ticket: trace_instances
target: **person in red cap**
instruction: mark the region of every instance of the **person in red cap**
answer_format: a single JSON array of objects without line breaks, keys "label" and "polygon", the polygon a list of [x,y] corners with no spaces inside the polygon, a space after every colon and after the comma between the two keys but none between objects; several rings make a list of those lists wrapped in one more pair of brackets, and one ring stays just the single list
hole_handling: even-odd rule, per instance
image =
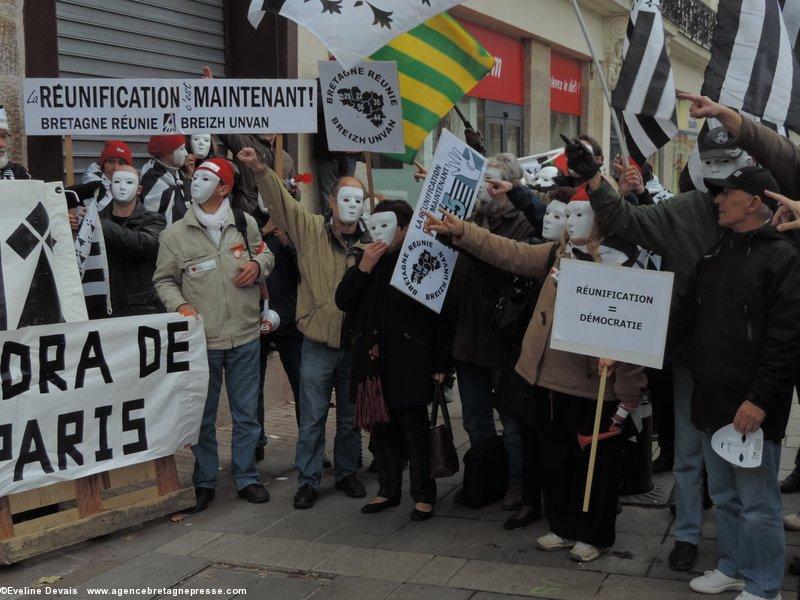
[{"label": "person in red cap", "polygon": [[195,156],[187,152],[185,135],[177,134],[151,136],[146,148],[153,158],[142,167],[142,198],[145,209],[163,215],[168,226],[182,218],[186,212],[190,196],[189,186],[195,167]]},{"label": "person in red cap", "polygon": [[213,158],[202,163],[194,172],[191,183],[191,208],[161,234],[154,281],[157,293],[168,311],[175,311],[187,316],[202,316],[206,336],[209,370],[209,386],[198,442],[192,449],[196,460],[193,478],[196,495],[196,511],[204,510],[214,498],[219,465],[216,437],[216,417],[224,369],[227,393],[233,423],[231,469],[239,497],[254,503],[268,502],[269,494],[260,482],[255,463],[255,453],[260,434],[257,412],[259,389],[260,333],[260,282],[274,267],[274,257],[262,241],[259,229],[254,219],[242,211],[231,209],[229,199],[234,181],[233,164],[222,158]]},{"label": "person in red cap", "polygon": [[93,194],[97,200],[99,210],[103,210],[112,200],[111,191],[111,179],[114,172],[121,166],[132,166],[133,162],[130,147],[124,142],[120,140],[107,140],[104,145],[98,161],[89,165],[81,178],[81,184],[91,184],[95,182],[100,182]]}]

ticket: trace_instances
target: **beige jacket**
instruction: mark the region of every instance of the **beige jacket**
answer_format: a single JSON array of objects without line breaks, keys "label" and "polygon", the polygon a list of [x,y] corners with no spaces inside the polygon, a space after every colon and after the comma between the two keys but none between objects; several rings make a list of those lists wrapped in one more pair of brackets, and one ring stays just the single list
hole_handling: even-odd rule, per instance
[{"label": "beige jacket", "polygon": [[[187,303],[194,307],[203,319],[208,349],[220,350],[234,348],[258,339],[260,334],[260,288],[258,283],[244,288],[236,287],[233,282],[240,269],[250,258],[241,235],[235,226],[233,211],[229,209],[227,224],[223,230],[218,249],[190,209],[181,220],[174,223],[161,234],[156,268],[153,279],[157,293],[168,311],[176,311],[181,304]],[[263,243],[255,220],[246,214],[248,241],[254,260],[261,268],[261,279],[270,273],[274,265],[274,257]]]},{"label": "beige jacket", "polygon": [[[525,277],[535,278],[544,282],[532,317],[524,336],[520,356],[514,370],[529,383],[574,396],[596,399],[599,389],[599,377],[596,358],[550,349],[550,339],[557,287],[554,279],[547,274],[548,261],[553,243],[532,245],[492,234],[472,223],[465,223],[464,235],[460,239],[454,240],[455,244],[487,263]],[[638,402],[647,383],[643,367],[620,363],[608,380],[605,397],[606,401]],[[561,259],[556,257],[555,268],[559,265]]]},{"label": "beige jacket", "polygon": [[[256,176],[256,183],[262,198],[277,226],[285,231],[296,248],[300,275],[296,316],[298,330],[309,339],[335,349],[341,348],[344,315],[335,304],[335,292],[347,268],[354,265],[363,248],[361,244],[349,245],[343,236],[326,223],[323,216],[310,213],[288,193],[273,171],[267,167],[266,172]],[[365,232],[360,241],[367,241]]]}]

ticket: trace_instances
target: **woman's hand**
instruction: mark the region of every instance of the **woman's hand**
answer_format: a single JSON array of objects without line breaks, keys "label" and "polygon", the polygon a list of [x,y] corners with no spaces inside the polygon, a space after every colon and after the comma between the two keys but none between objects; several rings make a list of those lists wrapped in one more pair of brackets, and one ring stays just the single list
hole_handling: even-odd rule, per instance
[{"label": "woman's hand", "polygon": [[455,238],[460,238],[464,232],[464,221],[440,207],[439,210],[442,214],[442,218],[440,219],[430,211],[423,211],[427,219],[422,229],[427,233],[433,233],[449,235]]}]

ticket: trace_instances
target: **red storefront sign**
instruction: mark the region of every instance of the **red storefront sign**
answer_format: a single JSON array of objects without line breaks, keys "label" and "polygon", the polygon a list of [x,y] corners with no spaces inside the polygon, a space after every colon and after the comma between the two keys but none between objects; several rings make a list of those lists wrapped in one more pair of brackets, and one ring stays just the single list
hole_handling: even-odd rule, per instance
[{"label": "red storefront sign", "polygon": [[579,116],[582,114],[582,65],[581,61],[551,51],[551,64],[550,107],[551,111]]},{"label": "red storefront sign", "polygon": [[468,94],[469,96],[524,106],[523,78],[523,45],[521,41],[474,23],[465,21],[458,22],[483,45],[489,53],[495,57],[495,67]]}]

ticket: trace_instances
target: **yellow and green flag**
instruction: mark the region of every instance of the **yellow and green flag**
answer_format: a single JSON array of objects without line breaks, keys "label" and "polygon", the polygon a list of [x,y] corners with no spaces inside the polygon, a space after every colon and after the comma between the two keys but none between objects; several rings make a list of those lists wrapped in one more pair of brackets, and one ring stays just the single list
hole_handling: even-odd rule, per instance
[{"label": "yellow and green flag", "polygon": [[442,13],[393,40],[369,58],[376,60],[397,62],[403,112],[406,153],[394,157],[410,164],[429,133],[439,122],[492,68],[495,60],[482,45],[449,15]]}]

